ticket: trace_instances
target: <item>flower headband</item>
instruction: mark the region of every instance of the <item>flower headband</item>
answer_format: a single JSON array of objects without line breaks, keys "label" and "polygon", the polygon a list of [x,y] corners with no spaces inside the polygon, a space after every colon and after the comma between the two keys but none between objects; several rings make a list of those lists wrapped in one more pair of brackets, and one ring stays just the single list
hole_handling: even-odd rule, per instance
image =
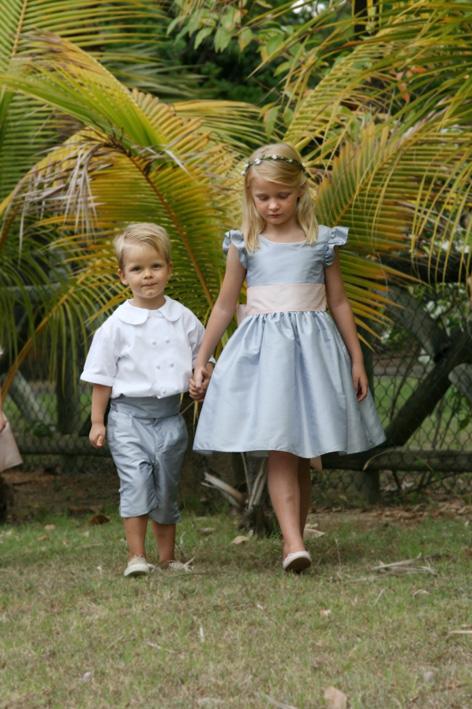
[{"label": "flower headband", "polygon": [[306,168],[305,164],[293,158],[288,158],[284,156],[274,154],[272,155],[263,156],[256,158],[253,162],[248,162],[244,165],[244,169],[241,174],[246,175],[250,167],[254,165],[259,165],[263,161],[269,161],[273,160],[277,161],[282,161],[298,165],[304,172],[306,172]]}]

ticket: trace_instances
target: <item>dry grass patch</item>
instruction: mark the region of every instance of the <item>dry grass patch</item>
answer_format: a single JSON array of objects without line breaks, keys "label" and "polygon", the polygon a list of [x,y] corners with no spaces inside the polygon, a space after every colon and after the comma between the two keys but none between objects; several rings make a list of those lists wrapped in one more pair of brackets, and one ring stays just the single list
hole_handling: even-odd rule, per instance
[{"label": "dry grass patch", "polygon": [[[147,705],[169,709],[201,707],[239,708],[282,706],[317,709],[328,706],[325,691],[330,685],[346,695],[349,708],[385,709],[403,707],[439,708],[472,706],[472,602],[469,516],[441,521],[424,515],[416,525],[401,526],[366,513],[346,517],[339,513],[311,517],[310,522],[326,534],[308,541],[315,563],[308,573],[298,576],[281,572],[280,539],[250,539],[247,543],[231,544],[238,533],[235,521],[227,513],[205,519],[187,515],[179,528],[181,559],[194,559],[192,573],[155,572],[148,578],[124,579],[126,548],[121,521],[114,513],[109,524],[90,528],[83,520],[60,518],[21,526],[0,528],[0,631],[2,639],[0,654],[1,707],[130,707]],[[432,572],[390,573],[372,568],[419,557],[428,557]],[[149,537],[149,557],[155,562],[153,542]]]}]

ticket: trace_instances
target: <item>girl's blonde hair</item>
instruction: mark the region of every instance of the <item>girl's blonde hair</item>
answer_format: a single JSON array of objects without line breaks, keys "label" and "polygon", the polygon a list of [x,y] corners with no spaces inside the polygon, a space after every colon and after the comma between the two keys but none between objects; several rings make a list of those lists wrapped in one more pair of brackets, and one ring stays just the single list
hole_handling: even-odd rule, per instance
[{"label": "girl's blonde hair", "polygon": [[125,228],[123,232],[114,238],[114,248],[119,267],[122,271],[124,269],[125,255],[127,246],[139,244],[145,244],[154,248],[159,255],[169,264],[171,260],[170,248],[171,249],[170,240],[166,231],[164,228],[152,223],[136,223]]},{"label": "girl's blonde hair", "polygon": [[274,143],[258,148],[250,157],[244,172],[245,178],[243,197],[243,209],[242,230],[247,251],[251,254],[259,245],[259,237],[265,226],[265,222],[257,211],[251,193],[251,185],[254,178],[258,177],[296,189],[303,188],[303,192],[299,199],[297,207],[297,219],[306,236],[306,241],[311,244],[315,243],[318,235],[318,225],[314,211],[314,201],[302,159],[297,150],[287,143]]}]

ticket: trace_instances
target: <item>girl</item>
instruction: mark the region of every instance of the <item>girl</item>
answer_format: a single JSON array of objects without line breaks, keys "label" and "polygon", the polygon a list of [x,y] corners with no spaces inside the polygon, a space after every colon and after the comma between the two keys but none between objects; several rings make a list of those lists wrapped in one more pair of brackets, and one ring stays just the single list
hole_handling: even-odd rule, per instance
[{"label": "girl", "polygon": [[317,226],[305,168],[297,151],[287,144],[270,144],[255,151],[246,166],[243,199],[243,231],[229,231],[222,246],[228,258],[225,277],[209,321],[190,384],[190,395],[201,400],[211,372],[206,364],[233,316],[243,282],[247,280],[247,308],[245,317],[221,354],[206,394],[195,437],[194,450],[207,454],[213,451],[268,451],[268,490],[284,539],[283,568],[288,571],[300,571],[310,566],[311,558],[304,546],[303,535],[311,498],[310,458],[333,452],[356,453],[383,443],[385,436],[370,393],[353,315],[344,287],[339,264],[338,247],[347,244],[347,228]]}]

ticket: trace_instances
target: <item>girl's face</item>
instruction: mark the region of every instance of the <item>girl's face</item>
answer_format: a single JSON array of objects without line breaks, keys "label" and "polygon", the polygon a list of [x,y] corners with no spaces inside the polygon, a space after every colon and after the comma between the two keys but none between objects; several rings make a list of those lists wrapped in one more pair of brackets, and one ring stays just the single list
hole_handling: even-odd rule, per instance
[{"label": "girl's face", "polygon": [[297,201],[304,189],[291,187],[278,183],[271,182],[261,177],[256,176],[251,182],[250,191],[255,206],[259,214],[267,224],[277,227],[283,225],[285,228],[297,225],[296,211],[297,209]]},{"label": "girl's face", "polygon": [[122,284],[129,286],[133,294],[133,306],[149,309],[157,309],[165,303],[164,291],[171,274],[173,265],[165,260],[153,247],[146,244],[135,244],[126,248],[124,255],[124,267],[118,271]]}]

